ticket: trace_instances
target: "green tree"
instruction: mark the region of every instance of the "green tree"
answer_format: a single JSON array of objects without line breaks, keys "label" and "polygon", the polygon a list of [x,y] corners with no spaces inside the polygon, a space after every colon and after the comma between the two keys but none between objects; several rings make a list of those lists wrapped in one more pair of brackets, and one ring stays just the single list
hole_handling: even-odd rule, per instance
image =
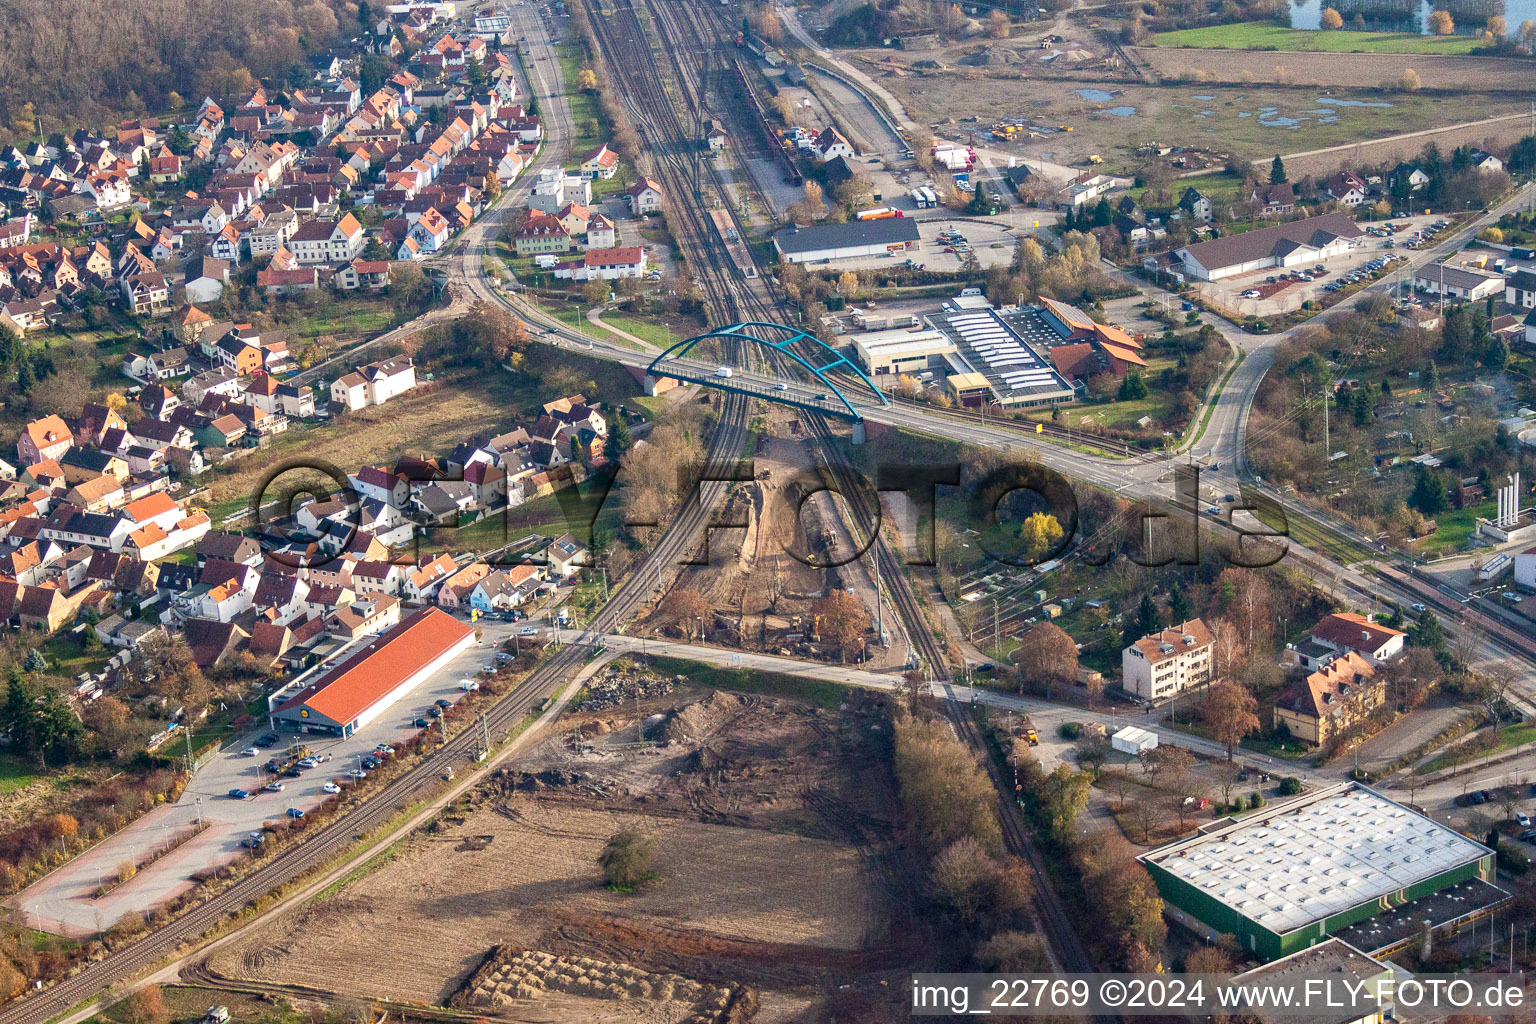
[{"label": "green tree", "polygon": [[1408,504],[1426,516],[1433,516],[1445,510],[1448,504],[1446,484],[1441,474],[1428,467],[1420,466]]},{"label": "green tree", "polygon": [[1510,355],[1509,346],[1501,335],[1494,335],[1488,339],[1482,358],[1483,367],[1490,370],[1500,371],[1506,368]]},{"label": "green tree", "polygon": [[608,886],[616,890],[633,891],[656,876],[651,868],[654,851],[653,845],[650,839],[636,830],[626,829],[615,834],[608,842],[599,856],[598,862]]},{"label": "green tree", "polygon": [[1426,608],[1408,630],[1408,639],[1414,644],[1438,652],[1445,650],[1444,633],[1437,617],[1432,611]]},{"label": "green tree", "polygon": [[49,664],[45,656],[36,648],[30,648],[23,661],[24,668],[30,672],[42,672],[47,671]]},{"label": "green tree", "polygon": [[1276,185],[1286,183],[1288,179],[1285,167],[1281,156],[1277,153],[1273,159],[1271,166],[1269,177],[1269,184]]},{"label": "green tree", "polygon": [[1127,627],[1124,639],[1127,644],[1161,630],[1162,624],[1161,614],[1154,599],[1149,592],[1143,592],[1135,617],[1127,619]]},{"label": "green tree", "polygon": [[1126,375],[1117,392],[1117,398],[1122,401],[1132,401],[1146,398],[1148,393],[1147,387],[1139,372],[1131,371]]},{"label": "green tree", "polygon": [[609,424],[608,434],[606,444],[606,454],[611,458],[619,458],[633,446],[633,436],[623,414],[617,414]]},{"label": "green tree", "polygon": [[1172,619],[1181,623],[1189,620],[1192,610],[1187,597],[1181,587],[1176,583],[1170,588],[1169,599],[1169,612]]},{"label": "green tree", "polygon": [[1432,396],[1438,387],[1439,381],[1439,375],[1437,365],[1432,359],[1428,364],[1423,374],[1424,387]]}]

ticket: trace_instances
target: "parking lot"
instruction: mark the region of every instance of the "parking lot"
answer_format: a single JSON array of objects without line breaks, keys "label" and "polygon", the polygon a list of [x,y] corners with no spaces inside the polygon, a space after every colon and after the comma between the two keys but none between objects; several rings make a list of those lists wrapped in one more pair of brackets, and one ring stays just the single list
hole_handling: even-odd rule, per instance
[{"label": "parking lot", "polygon": [[1014,207],[990,218],[966,218],[944,208],[917,210],[910,196],[900,196],[883,204],[900,210],[903,216],[916,219],[920,237],[918,248],[906,253],[834,261],[827,266],[837,269],[890,269],[908,259],[931,270],[958,272],[963,264],[967,248],[974,252],[981,266],[1006,265],[1010,262],[1018,234],[1035,234],[1037,222],[1042,230],[1059,219],[1055,212]]},{"label": "parking lot", "polygon": [[1239,317],[1270,317],[1300,309],[1305,302],[1330,299],[1333,293],[1351,285],[1368,283],[1373,272],[1382,275],[1409,271],[1411,253],[1421,245],[1421,240],[1433,240],[1438,216],[1397,218],[1389,222],[1399,230],[1389,231],[1379,224],[1362,224],[1363,234],[1355,249],[1320,263],[1287,269],[1269,268],[1212,282],[1193,281],[1194,290],[1206,301]]},{"label": "parking lot", "polygon": [[[459,681],[474,678],[493,661],[499,645],[536,624],[481,620],[482,639],[352,737],[343,738],[282,732],[278,743],[253,755],[246,752],[269,731],[265,719],[199,769],[177,803],[157,808],[13,897],[9,904],[21,910],[26,920],[66,934],[85,935],[109,927],[128,912],[144,913],[190,888],[193,874],[231,862],[244,853],[245,842],[268,822],[289,818],[289,810],[308,813],[327,799],[326,783],[352,784],[349,774],[381,743],[396,744],[419,732],[418,717],[440,727],[426,711],[440,700],[452,704],[468,695]],[[303,743],[322,763],[293,777],[278,777],[282,790],[266,791],[261,787],[273,777],[263,770],[267,760],[295,743]],[[111,884],[124,864],[139,865],[177,838],[191,833],[200,815],[207,827],[99,898],[95,895],[103,883]],[[242,799],[230,798],[232,789],[252,794]]]}]

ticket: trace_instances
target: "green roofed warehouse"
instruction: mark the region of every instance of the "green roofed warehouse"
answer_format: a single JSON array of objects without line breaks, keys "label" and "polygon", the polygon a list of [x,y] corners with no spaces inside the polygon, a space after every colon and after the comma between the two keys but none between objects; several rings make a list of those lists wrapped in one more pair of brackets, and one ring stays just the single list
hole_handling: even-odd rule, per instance
[{"label": "green roofed warehouse", "polygon": [[1430,818],[1359,785],[1346,783],[1320,789],[1142,855],[1163,899],[1168,916],[1209,938],[1218,933],[1233,934],[1244,949],[1266,961],[1282,957],[1337,935],[1373,955],[1407,945],[1420,937],[1426,920],[1434,929],[1472,919],[1508,898],[1493,884],[1494,852]]}]

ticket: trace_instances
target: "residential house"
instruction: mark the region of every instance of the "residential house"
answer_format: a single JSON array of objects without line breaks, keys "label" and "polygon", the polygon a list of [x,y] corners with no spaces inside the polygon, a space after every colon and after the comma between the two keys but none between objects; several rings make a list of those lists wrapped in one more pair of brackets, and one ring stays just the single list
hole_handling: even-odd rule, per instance
[{"label": "residential house", "polygon": [[1209,198],[1205,196],[1191,185],[1185,189],[1177,205],[1192,217],[1203,222],[1210,222],[1214,216],[1214,208]]},{"label": "residential house", "polygon": [[1295,210],[1296,199],[1293,187],[1288,182],[1274,185],[1264,185],[1256,187],[1250,194],[1249,201],[1260,216],[1276,216],[1287,215]]},{"label": "residential house", "polygon": [[625,191],[632,215],[639,216],[659,212],[664,198],[664,193],[658,184],[647,178],[642,176]]},{"label": "residential house", "polygon": [[337,221],[315,220],[303,225],[290,238],[287,244],[301,265],[340,265],[360,256],[365,243],[365,232],[359,221],[348,212]]},{"label": "residential house", "polygon": [[29,465],[62,456],[74,443],[73,434],[62,418],[54,413],[29,422],[25,427],[17,442],[16,449],[21,465]]},{"label": "residential house", "polygon": [[1369,659],[1352,649],[1305,676],[1303,680],[1286,689],[1275,702],[1272,723],[1277,731],[1283,729],[1294,739],[1316,746],[1325,746],[1336,736],[1362,724],[1385,700],[1385,680],[1378,677],[1375,665]]},{"label": "residential house", "polygon": [[1201,619],[1197,618],[1139,639],[1122,651],[1122,673],[1124,690],[1142,700],[1157,701],[1191,688],[1211,683],[1214,677],[1214,637]]}]

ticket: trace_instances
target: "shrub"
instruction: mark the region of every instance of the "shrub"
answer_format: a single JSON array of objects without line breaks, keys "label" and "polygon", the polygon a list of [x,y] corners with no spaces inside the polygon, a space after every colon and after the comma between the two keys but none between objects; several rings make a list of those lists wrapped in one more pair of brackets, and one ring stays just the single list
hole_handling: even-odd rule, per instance
[{"label": "shrub", "polygon": [[1256,791],[1250,794],[1248,802],[1251,809],[1258,809],[1264,806],[1265,801],[1261,794]]},{"label": "shrub", "polygon": [[1279,786],[1279,791],[1281,795],[1287,796],[1300,794],[1303,788],[1301,780],[1293,776],[1287,776],[1280,781]]},{"label": "shrub", "polygon": [[1081,734],[1082,727],[1080,722],[1063,722],[1058,729],[1058,733],[1061,738],[1068,740],[1076,740]]},{"label": "shrub", "polygon": [[650,839],[637,831],[626,829],[615,834],[606,845],[598,859],[606,882],[610,888],[626,891],[632,891],[655,877],[651,865],[654,849]]},{"label": "shrub", "polygon": [[1497,848],[1497,862],[1500,867],[1516,875],[1525,875],[1529,870],[1530,865],[1527,855],[1519,849],[1508,843],[1500,842]]}]

